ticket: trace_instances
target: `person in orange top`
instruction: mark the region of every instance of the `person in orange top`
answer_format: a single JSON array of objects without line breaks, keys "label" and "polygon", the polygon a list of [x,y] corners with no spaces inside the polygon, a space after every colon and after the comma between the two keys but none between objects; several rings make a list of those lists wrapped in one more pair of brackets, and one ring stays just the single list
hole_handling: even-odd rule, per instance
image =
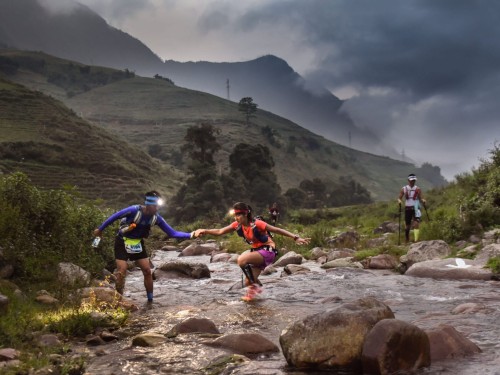
[{"label": "person in orange top", "polygon": [[247,203],[239,202],[233,205],[235,221],[223,228],[217,229],[199,229],[195,231],[195,237],[201,236],[206,234],[218,236],[236,231],[241,236],[251,245],[250,252],[245,252],[238,257],[237,263],[242,270],[246,278],[247,293],[242,299],[247,301],[252,300],[254,296],[262,291],[260,282],[258,278],[264,268],[273,263],[277,254],[276,245],[268,232],[280,234],[294,239],[295,242],[300,245],[309,243],[310,238],[303,238],[284,229],[273,226],[259,219],[253,220],[252,209]]}]

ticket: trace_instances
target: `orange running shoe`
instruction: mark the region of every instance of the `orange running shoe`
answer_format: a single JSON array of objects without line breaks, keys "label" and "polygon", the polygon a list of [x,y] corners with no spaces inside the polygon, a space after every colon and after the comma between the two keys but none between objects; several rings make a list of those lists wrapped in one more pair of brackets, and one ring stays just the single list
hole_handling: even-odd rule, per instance
[{"label": "orange running shoe", "polygon": [[256,284],[251,284],[247,289],[246,295],[242,297],[242,300],[248,302],[253,300],[258,294],[262,293],[262,288]]}]

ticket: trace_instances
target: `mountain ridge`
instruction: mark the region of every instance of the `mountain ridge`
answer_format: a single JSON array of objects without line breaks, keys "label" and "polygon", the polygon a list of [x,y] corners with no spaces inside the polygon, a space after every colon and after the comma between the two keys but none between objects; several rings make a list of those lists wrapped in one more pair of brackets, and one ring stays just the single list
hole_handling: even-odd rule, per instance
[{"label": "mountain ridge", "polygon": [[[398,157],[398,153],[384,144],[376,135],[356,126],[348,116],[340,110],[342,101],[324,88],[316,88],[311,91],[308,83],[283,60],[273,56],[273,61],[266,56],[246,62],[236,63],[182,63],[169,60],[163,61],[143,43],[128,34],[108,25],[104,19],[90,9],[82,5],[74,6],[72,12],[52,13],[43,7],[35,0],[19,0],[8,4],[0,3],[0,24],[4,30],[0,34],[0,42],[18,49],[43,51],[53,55],[91,65],[99,65],[121,69],[128,69],[140,75],[151,77],[156,74],[168,77],[180,86],[209,93],[226,98],[226,79],[230,80],[231,99],[237,101],[243,97],[252,97],[262,108],[289,119],[314,132],[338,143],[361,150],[394,157]],[[219,67],[224,67],[225,72],[217,72]]]},{"label": "mountain ridge", "polygon": [[[227,172],[229,155],[237,143],[260,143],[269,148],[275,161],[275,172],[284,191],[297,186],[304,179],[321,178],[328,182],[338,181],[342,177],[351,177],[366,187],[376,200],[389,199],[398,193],[401,182],[408,173],[413,172],[424,174],[424,170],[411,164],[351,149],[328,140],[288,120],[270,112],[259,109],[248,125],[237,104],[213,95],[176,86],[167,80],[139,77],[129,73],[107,68],[89,66],[39,53],[7,50],[0,52],[0,72],[7,69],[9,79],[44,92],[61,100],[81,117],[113,133],[147,152],[154,148],[158,153],[164,169],[173,170],[180,175],[185,173],[180,150],[188,127],[208,122],[220,130],[218,141],[223,146],[217,157],[221,173]],[[422,186],[428,188],[444,182],[437,169],[429,174],[438,180],[421,178]]]}]

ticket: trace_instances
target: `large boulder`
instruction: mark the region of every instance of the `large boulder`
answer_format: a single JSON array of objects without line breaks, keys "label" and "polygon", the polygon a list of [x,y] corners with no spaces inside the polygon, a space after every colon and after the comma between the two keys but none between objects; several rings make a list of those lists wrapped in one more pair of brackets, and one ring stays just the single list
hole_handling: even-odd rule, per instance
[{"label": "large boulder", "polygon": [[388,254],[379,254],[368,259],[368,267],[366,268],[375,269],[395,269],[398,265],[399,264],[398,260],[395,256]]},{"label": "large boulder", "polygon": [[276,267],[283,267],[290,264],[300,264],[302,263],[304,259],[302,255],[298,254],[293,251],[289,251],[291,252],[288,252],[279,259],[273,264]]},{"label": "large boulder", "polygon": [[395,319],[386,319],[378,322],[368,334],[364,343],[362,355],[363,373],[387,375],[401,372],[408,373],[413,372],[420,368],[430,366],[431,361],[429,340],[426,333],[415,325]]},{"label": "large boulder", "polygon": [[442,259],[446,257],[451,255],[451,249],[445,241],[439,240],[432,240],[430,241],[424,241],[412,244],[407,254],[400,257],[400,262],[406,265],[407,268],[410,268],[413,264],[429,260]]},{"label": "large boulder", "polygon": [[58,264],[58,280],[63,284],[68,284],[73,285],[78,284],[85,285],[89,285],[91,278],[90,273],[82,268],[72,263],[63,262]]},{"label": "large boulder", "polygon": [[238,354],[249,355],[256,355],[262,353],[268,353],[279,352],[279,348],[269,340],[261,335],[256,333],[236,333],[234,334],[228,334],[211,341],[205,341],[204,344],[211,346],[224,348]]},{"label": "large boulder", "polygon": [[280,344],[284,355],[289,365],[298,368],[315,368],[324,369],[347,368],[360,369],[363,343],[367,334],[377,322],[383,319],[394,318],[394,314],[388,306],[371,297],[367,297],[342,305],[335,309],[312,315],[294,323],[284,330],[280,336]]},{"label": "large boulder", "polygon": [[166,278],[194,278],[192,279],[211,278],[210,271],[206,264],[200,263],[176,262],[169,262],[161,265],[154,271],[154,274],[157,279]]},{"label": "large boulder", "polygon": [[167,333],[167,337],[174,337],[180,334],[193,333],[201,333],[218,334],[220,333],[214,323],[210,319],[204,318],[196,318],[192,317],[194,318],[189,318],[177,324]]},{"label": "large boulder", "polygon": [[180,252],[179,257],[188,256],[211,255],[212,253],[220,251],[220,247],[217,243],[213,242],[209,243],[202,243],[194,242],[185,248]]},{"label": "large boulder", "polygon": [[437,279],[446,279],[459,280],[463,279],[474,280],[490,280],[492,276],[492,271],[477,265],[472,261],[459,258],[449,258],[447,259],[426,261],[414,264],[406,272],[404,275]]},{"label": "large boulder", "polygon": [[481,352],[481,349],[474,343],[465,337],[453,327],[445,324],[442,324],[437,327],[426,331],[430,342],[431,360],[434,361],[455,358],[459,358],[469,356]]}]

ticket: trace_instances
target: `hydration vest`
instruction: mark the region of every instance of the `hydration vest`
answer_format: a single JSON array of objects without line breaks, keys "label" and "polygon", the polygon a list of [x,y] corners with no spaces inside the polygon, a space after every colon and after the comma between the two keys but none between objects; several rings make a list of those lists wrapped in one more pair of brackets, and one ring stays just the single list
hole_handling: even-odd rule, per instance
[{"label": "hydration vest", "polygon": [[[141,221],[143,215],[140,204],[137,206],[138,210],[132,221],[128,221],[126,217],[122,219],[121,218],[120,225],[120,229],[119,229],[122,234],[126,233],[126,232],[134,229]],[[149,231],[151,227],[155,225],[158,219],[157,214],[156,214],[151,217],[150,221],[146,225],[148,226],[147,231],[149,236]],[[129,228],[131,224],[135,224],[134,228]]]},{"label": "hydration vest", "polygon": [[[410,199],[417,200],[418,200],[420,195],[421,189],[416,186],[413,187],[415,188],[409,188],[409,185],[408,185],[404,187],[404,191],[406,200]],[[411,197],[410,195],[413,191],[413,195]]]},{"label": "hydration vest", "polygon": [[[259,230],[255,224],[255,220],[259,219],[257,217],[252,221],[251,226],[253,234],[253,237],[262,243],[266,243],[270,236],[272,239],[272,236],[270,232],[264,233]],[[244,234],[243,229],[241,224],[240,223],[236,229],[238,236],[243,237],[243,238],[248,244],[252,244],[253,242],[245,237]]]}]

